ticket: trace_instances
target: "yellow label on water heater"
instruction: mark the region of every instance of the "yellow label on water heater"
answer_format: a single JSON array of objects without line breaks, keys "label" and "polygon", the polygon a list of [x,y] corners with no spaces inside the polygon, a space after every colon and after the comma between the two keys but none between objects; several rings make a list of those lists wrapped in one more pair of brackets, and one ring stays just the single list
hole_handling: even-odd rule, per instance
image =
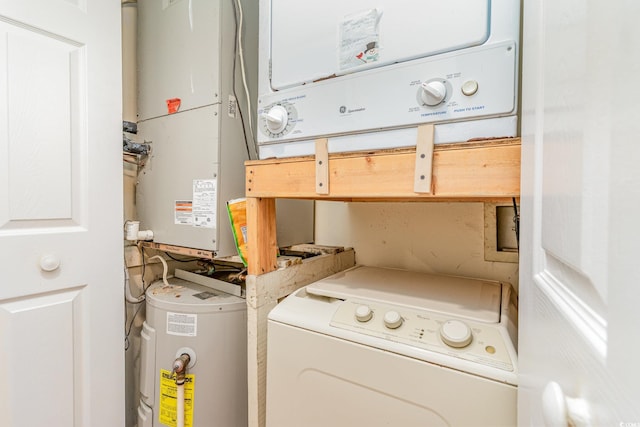
[{"label": "yellow label on water heater", "polygon": [[[160,369],[160,389],[159,410],[158,419],[161,424],[170,427],[177,427],[177,386],[175,382],[176,375],[167,370]],[[192,427],[193,413],[193,404],[195,380],[195,375],[191,374],[185,375],[184,392],[184,427]]]}]

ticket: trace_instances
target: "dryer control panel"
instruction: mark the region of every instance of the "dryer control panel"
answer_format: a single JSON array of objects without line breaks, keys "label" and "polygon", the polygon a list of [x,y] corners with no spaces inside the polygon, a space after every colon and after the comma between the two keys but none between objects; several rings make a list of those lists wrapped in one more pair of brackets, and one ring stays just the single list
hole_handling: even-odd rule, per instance
[{"label": "dryer control panel", "polygon": [[334,327],[406,345],[489,366],[511,372],[514,368],[499,324],[487,324],[467,319],[460,319],[438,313],[364,299],[346,299],[337,309],[330,323]]}]

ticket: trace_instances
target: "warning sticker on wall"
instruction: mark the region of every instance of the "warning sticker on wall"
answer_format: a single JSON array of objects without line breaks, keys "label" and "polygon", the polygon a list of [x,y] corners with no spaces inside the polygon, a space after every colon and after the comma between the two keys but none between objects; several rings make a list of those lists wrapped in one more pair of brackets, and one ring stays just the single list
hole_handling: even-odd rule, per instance
[{"label": "warning sticker on wall", "polygon": [[168,114],[172,114],[177,113],[179,109],[181,104],[181,99],[177,98],[171,98],[173,99],[168,99],[165,101],[167,106],[167,112]]},{"label": "warning sticker on wall", "polygon": [[166,332],[171,335],[186,336],[194,337],[197,336],[197,314],[190,314],[167,312]]},{"label": "warning sticker on wall", "polygon": [[[168,370],[160,369],[160,382],[159,419],[160,424],[172,427],[177,427],[177,386],[175,383],[176,374]],[[185,375],[184,392],[184,427],[192,427],[193,423],[193,405],[195,382],[195,375],[191,374]]]},{"label": "warning sticker on wall", "polygon": [[379,24],[382,13],[376,9],[372,9],[359,13],[345,16],[343,20],[340,24],[339,33],[340,70],[345,70],[370,63],[379,61]]},{"label": "warning sticker on wall", "polygon": [[191,200],[188,201],[184,200],[175,200],[174,217],[174,223],[181,225],[193,225],[193,210],[192,206],[193,204]]},{"label": "warning sticker on wall", "polygon": [[216,228],[216,214],[217,192],[217,179],[201,179],[199,180],[193,180],[193,227]]}]

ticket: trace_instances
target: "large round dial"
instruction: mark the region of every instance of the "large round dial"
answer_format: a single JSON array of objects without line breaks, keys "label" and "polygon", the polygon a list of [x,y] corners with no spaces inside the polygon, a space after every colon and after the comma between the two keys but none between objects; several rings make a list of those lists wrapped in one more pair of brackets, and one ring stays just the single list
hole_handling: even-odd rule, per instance
[{"label": "large round dial", "polygon": [[268,111],[264,115],[265,120],[267,128],[271,133],[276,134],[280,133],[286,128],[288,121],[288,115],[287,111],[283,106],[279,105],[275,105]]},{"label": "large round dial", "polygon": [[373,314],[373,313],[370,307],[366,305],[360,305],[355,309],[355,314],[356,320],[363,323],[368,321],[372,318]]},{"label": "large round dial", "polygon": [[458,348],[463,348],[470,344],[472,340],[471,328],[463,322],[458,320],[449,320],[442,325],[440,331],[440,335],[444,343],[451,347]]},{"label": "large round dial", "polygon": [[447,88],[442,82],[438,81],[431,81],[429,82],[423,82],[421,85],[421,98],[425,105],[431,106],[435,106],[441,103],[445,98],[447,94]]},{"label": "large round dial", "polygon": [[391,329],[395,329],[401,326],[403,322],[403,320],[401,316],[397,311],[392,310],[387,312],[386,312],[383,318],[384,325],[388,328]]}]

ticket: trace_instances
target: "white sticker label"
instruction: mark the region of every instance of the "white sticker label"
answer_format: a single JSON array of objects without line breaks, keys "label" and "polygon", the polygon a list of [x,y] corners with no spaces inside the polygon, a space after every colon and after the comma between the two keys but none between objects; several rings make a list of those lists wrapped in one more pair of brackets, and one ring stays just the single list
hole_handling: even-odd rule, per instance
[{"label": "white sticker label", "polygon": [[192,208],[193,212],[193,227],[212,228],[216,228],[216,222],[217,188],[217,179],[211,179],[207,180],[193,180],[193,204]]},{"label": "white sticker label", "polygon": [[197,336],[197,314],[190,314],[167,312],[167,318],[166,331],[168,335],[188,336],[193,337]]},{"label": "white sticker label", "polygon": [[174,224],[185,225],[192,225],[193,221],[192,205],[192,201],[176,200],[174,207]]},{"label": "white sticker label", "polygon": [[229,94],[228,105],[228,116],[235,119],[236,118],[237,106],[237,100],[234,95]]},{"label": "white sticker label", "polygon": [[340,69],[345,70],[370,63],[379,61],[379,23],[382,14],[376,9],[372,9],[364,12],[346,16],[340,24],[340,44],[339,48],[340,56]]}]

